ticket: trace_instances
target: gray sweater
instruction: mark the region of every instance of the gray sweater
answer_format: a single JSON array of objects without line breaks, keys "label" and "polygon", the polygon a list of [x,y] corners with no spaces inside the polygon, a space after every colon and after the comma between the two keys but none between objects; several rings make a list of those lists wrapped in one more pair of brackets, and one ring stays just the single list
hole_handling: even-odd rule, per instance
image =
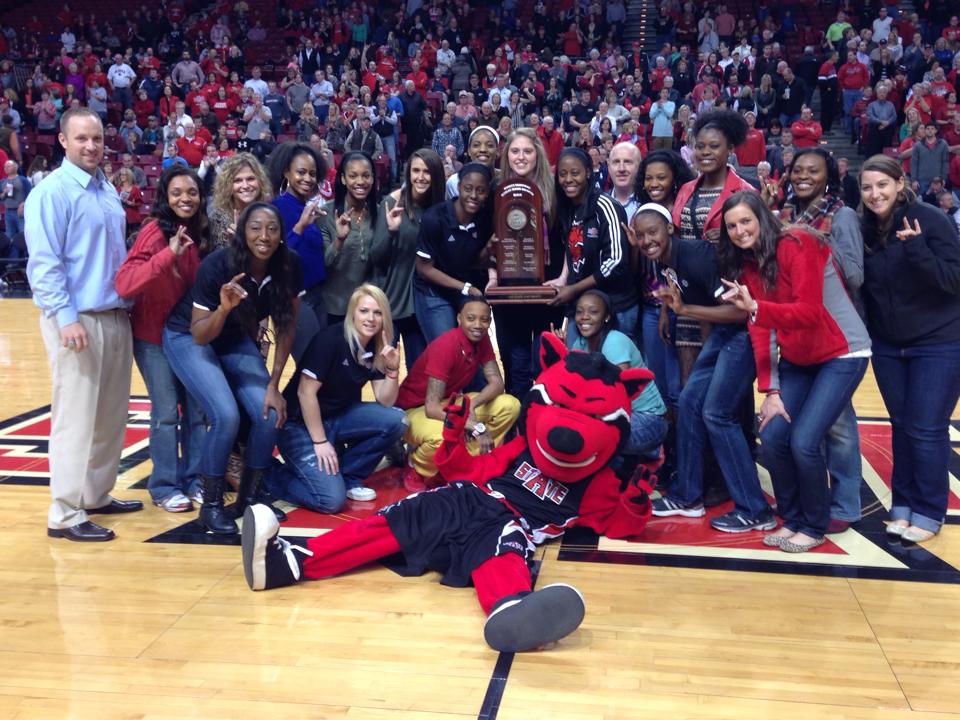
[{"label": "gray sweater", "polygon": [[946,178],[948,173],[949,157],[949,151],[947,143],[939,138],[932,147],[925,141],[914,145],[911,160],[911,174],[914,180],[920,183],[922,189],[928,185],[933,177]]}]

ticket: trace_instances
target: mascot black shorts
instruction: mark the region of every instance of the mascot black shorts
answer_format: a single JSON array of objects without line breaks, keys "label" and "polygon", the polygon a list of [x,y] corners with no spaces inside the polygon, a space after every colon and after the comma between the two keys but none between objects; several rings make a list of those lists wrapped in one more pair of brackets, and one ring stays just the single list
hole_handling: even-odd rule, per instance
[{"label": "mascot black shorts", "polygon": [[418,576],[428,569],[444,573],[440,583],[453,587],[469,586],[471,571],[493,556],[514,553],[527,560],[532,556],[535,546],[520,524],[518,516],[505,505],[472,483],[456,482],[449,485],[411,496],[381,510],[401,547],[407,566],[397,571],[406,576]]}]

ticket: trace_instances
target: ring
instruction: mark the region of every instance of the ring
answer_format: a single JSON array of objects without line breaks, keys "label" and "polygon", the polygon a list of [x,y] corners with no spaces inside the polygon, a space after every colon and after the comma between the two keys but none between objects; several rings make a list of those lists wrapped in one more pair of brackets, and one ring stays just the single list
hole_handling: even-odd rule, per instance
[{"label": "ring", "polygon": [[76,344],[76,340],[72,338],[68,340],[68,345],[73,346],[77,345]]}]

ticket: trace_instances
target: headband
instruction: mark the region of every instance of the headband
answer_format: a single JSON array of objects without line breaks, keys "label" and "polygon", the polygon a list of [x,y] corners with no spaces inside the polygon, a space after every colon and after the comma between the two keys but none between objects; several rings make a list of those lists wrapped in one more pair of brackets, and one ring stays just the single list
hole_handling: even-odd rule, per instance
[{"label": "headband", "polygon": [[663,206],[659,204],[650,202],[651,203],[646,203],[639,207],[635,214],[635,215],[639,215],[642,213],[651,212],[659,214],[668,224],[673,224],[673,218],[667,209]]}]

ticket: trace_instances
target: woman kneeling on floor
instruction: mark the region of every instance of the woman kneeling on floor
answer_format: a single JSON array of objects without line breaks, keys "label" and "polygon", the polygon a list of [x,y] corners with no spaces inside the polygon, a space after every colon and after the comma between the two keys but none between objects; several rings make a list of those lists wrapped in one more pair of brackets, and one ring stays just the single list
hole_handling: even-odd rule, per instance
[{"label": "woman kneeling on floor", "polygon": [[[278,445],[285,464],[274,465],[266,480],[272,495],[317,512],[334,513],[342,509],[346,500],[369,501],[375,499],[377,493],[363,482],[374,470],[386,451],[402,437],[407,427],[405,412],[393,406],[398,394],[399,350],[392,346],[392,318],[386,295],[376,286],[365,284],[357,288],[349,298],[344,321],[321,330],[308,345],[293,377],[283,393],[287,403],[288,420],[280,433]],[[361,402],[361,389],[370,380],[376,402]]]}]

